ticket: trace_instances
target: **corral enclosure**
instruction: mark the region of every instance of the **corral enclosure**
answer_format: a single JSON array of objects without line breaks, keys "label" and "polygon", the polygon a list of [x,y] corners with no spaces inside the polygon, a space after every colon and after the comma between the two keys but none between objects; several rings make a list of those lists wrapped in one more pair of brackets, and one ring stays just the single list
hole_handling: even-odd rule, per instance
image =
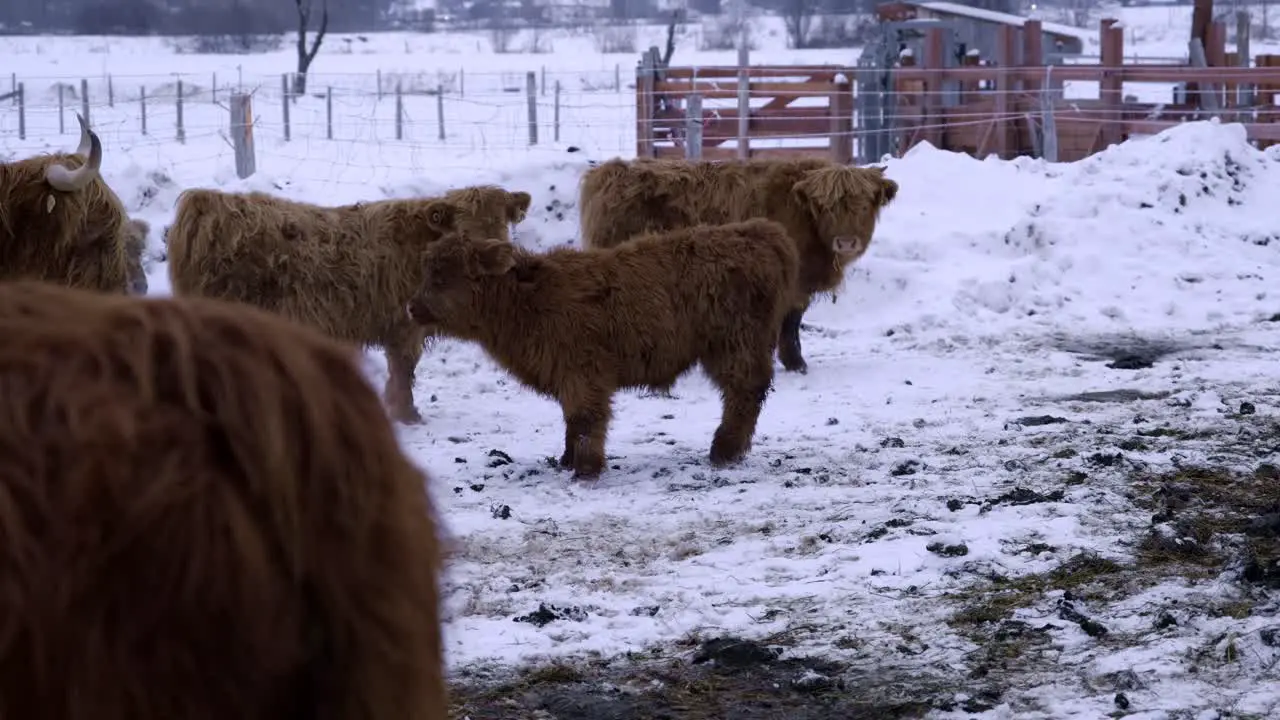
[{"label": "corral enclosure", "polygon": [[[1239,14],[1236,47],[1228,53],[1224,20],[1206,22],[1196,68],[1186,61],[1125,58],[1124,31],[1115,18],[1101,18],[1097,28],[1097,61],[1078,56],[1078,46],[1065,53],[1063,40],[1078,39],[1084,31],[1048,30],[1043,22],[972,9],[969,24],[956,27],[935,17],[918,18],[916,11],[949,10],[951,2],[882,4],[884,39],[855,65],[751,65],[744,53],[736,67],[658,66],[653,50],[640,61],[636,76],[637,156],[739,158],[785,154],[823,155],[841,162],[875,162],[886,154],[900,155],[921,142],[982,157],[990,153],[1002,158],[1027,155],[1065,161],[1083,158],[1124,139],[1154,134],[1181,122],[1217,116],[1244,123],[1251,139],[1265,147],[1280,137],[1274,98],[1280,83],[1280,56],[1264,54],[1249,58],[1249,15]],[[989,56],[956,40],[962,36],[982,42],[989,36],[994,45]],[[972,24],[987,24],[991,32],[978,37]],[[895,43],[908,49],[889,53]]]},{"label": "corral enclosure", "polygon": [[[519,386],[471,345],[444,339],[426,352],[415,389],[426,424],[401,430],[401,442],[426,468],[456,548],[446,580],[448,655],[457,677],[487,679],[531,664],[537,670],[459,697],[502,700],[488,717],[552,712],[674,714],[695,706],[732,717],[739,701],[825,717],[875,713],[945,719],[1005,713],[1036,720],[1117,714],[1120,694],[1132,713],[1272,717],[1280,712],[1272,678],[1278,659],[1275,537],[1264,534],[1275,493],[1280,343],[1274,285],[1280,274],[1274,200],[1280,191],[1276,151],[1251,147],[1245,126],[1224,121],[1175,126],[1153,139],[1130,139],[1076,163],[980,159],[919,144],[883,163],[902,189],[837,298],[816,301],[803,330],[809,375],[778,373],[747,462],[720,472],[703,457],[720,412],[718,394],[698,372],[680,381],[670,399],[622,393],[615,404],[609,469],[598,484],[575,484],[546,463],[564,442],[559,408]],[[153,293],[168,292],[162,233],[180,191],[193,187],[259,191],[324,204],[427,195],[466,183],[495,182],[535,197],[514,239],[535,251],[577,244],[577,182],[591,162],[637,152],[636,52],[601,55],[584,38],[556,40],[553,54],[492,55],[486,37],[389,35],[335,41],[319,58],[307,97],[290,98],[288,140],[280,76],[292,68],[290,52],[236,58],[171,54],[159,39],[20,38],[7,46],[16,80],[27,88],[25,140],[17,138],[17,104],[0,104],[0,156],[74,148],[85,79],[91,118],[105,145],[103,173],[134,215],[153,224],[147,263]],[[1121,9],[1125,64],[1184,54],[1189,16],[1166,28],[1167,9]],[[855,68],[858,51],[791,51],[764,29],[750,67]],[[249,179],[236,178],[226,95],[242,88],[252,94],[258,169]],[[716,639],[769,645],[730,675],[705,660]],[[737,72],[735,51],[701,52],[679,45],[673,65]],[[808,118],[830,115],[828,76],[808,72],[750,82],[820,84]],[[1057,116],[1100,91],[1085,80],[1066,79]],[[1127,79],[1121,91],[1149,104],[1171,96],[1171,80],[1145,90]],[[992,120],[964,117],[956,105],[943,137],[982,141],[957,124]],[[572,707],[568,699],[599,683],[622,688]],[[736,118],[703,125],[704,138],[736,133]],[[368,376],[380,386],[387,372],[377,351],[367,354]],[[536,142],[530,143],[528,73],[533,72]],[[1007,118],[1011,147],[1022,142],[1023,115]],[[184,82],[183,137],[178,140],[177,81]],[[704,112],[737,106],[733,97],[707,98]],[[754,136],[751,150],[782,146],[778,137]],[[830,126],[801,130],[822,135],[817,152],[829,152]],[[696,81],[733,93],[732,77]],[[931,79],[921,51],[912,82]],[[715,154],[737,154],[733,139],[716,143]],[[984,84],[969,100],[993,101]],[[658,28],[639,47],[662,43]],[[1250,55],[1277,52],[1259,41]]]}]

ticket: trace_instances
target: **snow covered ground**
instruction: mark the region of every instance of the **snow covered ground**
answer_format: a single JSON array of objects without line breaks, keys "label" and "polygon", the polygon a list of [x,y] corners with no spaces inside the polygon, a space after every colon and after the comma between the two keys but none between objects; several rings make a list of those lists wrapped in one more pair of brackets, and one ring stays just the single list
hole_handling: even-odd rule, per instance
[{"label": "snow covered ground", "polygon": [[[1005,718],[1264,718],[1280,713],[1280,649],[1280,459],[1280,220],[1280,151],[1250,148],[1240,127],[1203,121],[1119,146],[1076,164],[979,160],[922,146],[886,165],[903,189],[838,298],[815,303],[803,334],[809,374],[778,373],[749,458],[738,468],[714,471],[704,460],[720,410],[716,393],[698,372],[679,382],[672,399],[619,394],[609,443],[610,469],[597,483],[577,483],[549,463],[563,437],[558,406],[523,389],[468,344],[443,340],[423,360],[416,390],[426,424],[401,430],[404,445],[429,472],[455,552],[446,581],[448,658],[457,676],[470,681],[526,664],[575,663],[611,678],[608,709],[552,717],[657,717],[652,711],[626,715],[615,707],[658,692],[657,665],[708,651],[710,638],[742,638],[782,649],[757,663],[785,669],[770,680],[836,711],[787,717],[856,717],[835,695],[877,703],[870,715]],[[562,127],[562,142],[525,147],[501,110],[470,117],[489,142],[434,144],[430,130],[400,142],[356,130],[327,141],[322,121],[301,123],[287,144],[267,120],[259,130],[259,174],[238,182],[212,110],[188,110],[188,142],[139,134],[127,107],[92,109],[106,146],[104,173],[134,215],[152,221],[151,292],[167,293],[161,233],[181,189],[258,189],[322,204],[435,193],[449,186],[493,181],[534,195],[530,216],[515,229],[516,241],[535,249],[575,242],[577,180],[589,161],[630,153],[631,97],[618,98]],[[74,135],[31,124],[27,142],[14,139],[12,111],[0,103],[0,156],[74,146]],[[353,129],[386,107],[364,97],[347,116]],[[368,355],[370,377],[380,385],[386,369],[377,351]],[[742,710],[718,717],[774,717]]]}]

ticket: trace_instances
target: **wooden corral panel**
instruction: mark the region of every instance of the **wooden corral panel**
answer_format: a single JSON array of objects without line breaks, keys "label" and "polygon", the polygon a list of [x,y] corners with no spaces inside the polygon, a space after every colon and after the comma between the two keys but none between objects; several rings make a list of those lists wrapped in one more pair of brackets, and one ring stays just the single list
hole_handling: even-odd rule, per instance
[{"label": "wooden corral panel", "polygon": [[[745,144],[747,157],[820,155],[842,162],[852,162],[853,90],[846,68],[827,66],[795,66],[791,67],[751,67],[746,69],[745,99],[747,106],[746,137],[740,137],[743,99],[742,69],[735,67],[665,68],[648,84],[652,90],[642,91],[638,82],[638,120],[637,155],[655,157],[699,157],[707,159],[728,159],[745,155],[740,148]],[[689,96],[700,96],[702,108],[701,148],[688,148]]]}]

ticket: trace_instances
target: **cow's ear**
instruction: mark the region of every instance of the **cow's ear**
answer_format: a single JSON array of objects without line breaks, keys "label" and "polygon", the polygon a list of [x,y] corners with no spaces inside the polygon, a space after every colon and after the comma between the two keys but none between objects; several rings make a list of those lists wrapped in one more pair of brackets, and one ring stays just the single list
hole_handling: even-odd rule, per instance
[{"label": "cow's ear", "polygon": [[435,230],[442,233],[455,229],[457,216],[457,208],[451,203],[444,201],[433,201],[426,208],[428,224]]},{"label": "cow's ear", "polygon": [[498,239],[486,239],[473,242],[468,259],[468,268],[474,276],[486,275],[495,276],[506,274],[516,266],[515,249],[511,243]]},{"label": "cow's ear", "polygon": [[507,220],[511,223],[518,223],[523,221],[531,204],[532,197],[529,193],[521,191],[508,193],[508,199],[506,211]]}]

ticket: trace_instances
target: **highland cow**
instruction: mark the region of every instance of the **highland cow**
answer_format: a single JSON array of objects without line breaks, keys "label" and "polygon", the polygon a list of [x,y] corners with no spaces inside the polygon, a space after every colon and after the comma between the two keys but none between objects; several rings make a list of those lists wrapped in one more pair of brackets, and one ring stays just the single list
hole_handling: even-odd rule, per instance
[{"label": "highland cow", "polygon": [[126,213],[120,200],[99,175],[103,149],[99,138],[78,114],[81,132],[80,145],[74,154],[58,153],[36,156],[0,165],[0,280],[37,280],[70,287],[122,294],[128,290]]},{"label": "highland cow", "polygon": [[444,232],[454,230],[477,237],[510,239],[509,224],[523,220],[531,196],[489,185],[452,190],[439,198],[387,200],[336,207],[323,207],[279,198],[262,193],[230,194],[204,189],[186,191],[179,199],[174,222],[167,231],[169,273],[175,294],[213,297],[250,304],[282,315],[344,341],[383,348],[389,369],[384,395],[393,418],[410,424],[422,421],[413,396],[414,373],[430,330],[406,319],[403,308],[422,282],[422,252]]},{"label": "highland cow", "polygon": [[148,282],[143,261],[147,240],[150,230],[150,225],[145,221],[138,219],[130,219],[126,224],[126,264],[129,292],[136,295],[146,295],[148,291]]},{"label": "highland cow", "polygon": [[111,297],[29,281],[0,284],[0,476],[0,717],[51,720],[405,720],[444,720],[447,714],[438,610],[439,541],[425,477],[402,452],[384,409],[355,362],[355,349],[253,308],[201,299]]},{"label": "highland cow", "polygon": [[423,288],[407,308],[410,317],[447,335],[478,342],[491,357],[524,384],[561,404],[565,421],[565,443],[560,465],[574,468],[576,477],[597,477],[605,464],[605,443],[614,392],[626,388],[666,389],[698,363],[723,395],[723,415],[710,448],[710,461],[718,466],[740,459],[749,449],[758,418],[773,379],[773,355],[782,318],[798,274],[799,257],[781,225],[770,221],[755,220],[721,226],[702,226],[641,237],[615,248],[584,250],[564,248],[537,255],[502,240],[475,240],[452,234],[428,248]]},{"label": "highland cow", "polygon": [[717,224],[764,217],[782,224],[798,250],[801,264],[797,291],[791,307],[781,323],[778,357],[787,371],[808,372],[799,341],[802,317],[815,294],[834,291],[844,280],[844,269],[862,256],[871,242],[881,209],[894,200],[899,186],[879,168],[859,168],[837,164],[822,158],[777,160],[759,159],[723,162],[643,159],[628,161],[614,158],[586,172],[580,188],[581,231],[585,247],[612,247],[642,233],[682,228],[700,223]]}]

